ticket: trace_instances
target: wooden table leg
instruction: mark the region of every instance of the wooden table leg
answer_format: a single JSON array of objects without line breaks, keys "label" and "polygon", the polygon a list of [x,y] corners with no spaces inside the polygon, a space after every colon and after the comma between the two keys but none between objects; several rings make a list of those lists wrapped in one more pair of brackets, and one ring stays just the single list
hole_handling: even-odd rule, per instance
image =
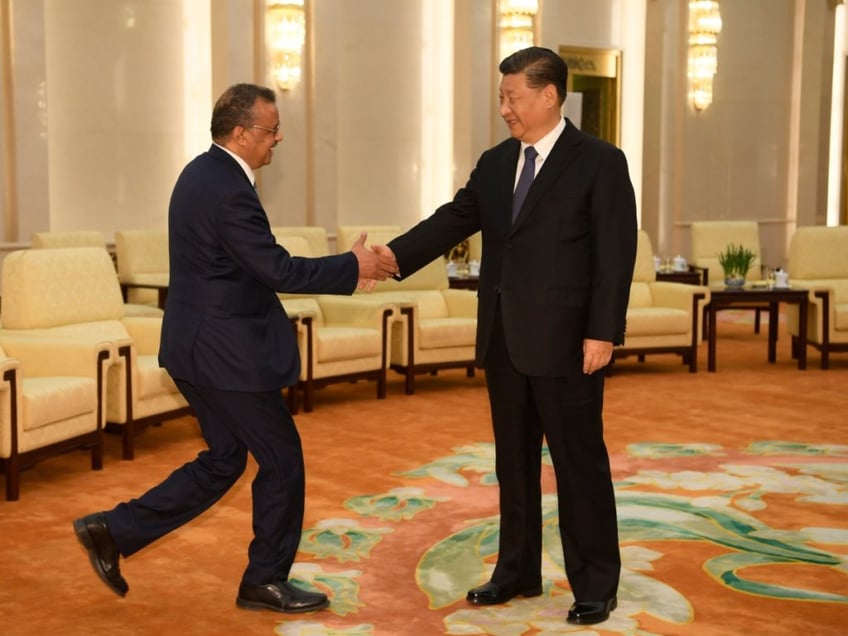
[{"label": "wooden table leg", "polygon": [[778,335],[779,303],[775,301],[769,303],[769,315],[768,338],[768,362],[773,364],[776,360],[776,347]]},{"label": "wooden table leg", "polygon": [[799,309],[799,334],[797,339],[798,347],[798,370],[805,370],[807,361],[807,333],[808,311],[808,297],[804,296],[798,303]]},{"label": "wooden table leg", "polygon": [[707,330],[708,350],[708,372],[716,372],[716,334],[717,330],[716,319],[716,309],[714,301],[711,301],[707,307],[705,326]]}]

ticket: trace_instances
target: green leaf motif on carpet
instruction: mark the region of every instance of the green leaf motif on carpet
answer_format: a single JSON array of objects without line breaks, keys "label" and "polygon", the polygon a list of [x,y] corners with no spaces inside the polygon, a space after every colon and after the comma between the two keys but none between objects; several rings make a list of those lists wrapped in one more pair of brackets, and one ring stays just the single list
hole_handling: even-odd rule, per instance
[{"label": "green leaf motif on carpet", "polygon": [[331,628],[321,623],[310,621],[291,621],[279,624],[273,632],[279,636],[373,636],[375,627],[370,624],[362,624],[346,628]]},{"label": "green leaf motif on carpet", "polygon": [[631,444],[627,446],[627,453],[635,457],[646,458],[666,458],[700,456],[719,456],[724,454],[720,445],[712,444],[685,444],[651,443],[643,443]]},{"label": "green leaf motif on carpet", "polygon": [[355,613],[365,605],[359,598],[360,586],[357,579],[363,574],[360,570],[349,570],[330,572],[325,571],[320,565],[311,563],[296,563],[293,568],[291,577],[295,583],[306,581],[307,585],[297,585],[305,589],[313,588],[313,591],[318,591],[326,593],[333,599],[333,612],[339,615],[344,615]]},{"label": "green leaf motif on carpet", "polygon": [[747,447],[746,452],[756,455],[813,455],[843,457],[848,457],[848,446],[844,445],[828,444],[810,444],[780,441],[761,441],[752,443]]},{"label": "green leaf motif on carpet", "polygon": [[394,531],[390,528],[363,528],[357,521],[348,519],[330,519],[321,521],[315,528],[306,529],[302,532],[299,550],[320,558],[333,558],[340,562],[360,561],[369,556],[371,551],[382,539],[382,535]]},{"label": "green leaf motif on carpet", "polygon": [[426,496],[423,489],[418,488],[395,488],[386,493],[371,495],[364,495],[353,497],[345,501],[346,508],[363,516],[371,516],[391,521],[411,520],[419,513],[432,508],[440,501],[444,502],[445,498],[435,498]]},{"label": "green leaf motif on carpet", "polygon": [[[495,456],[494,443],[477,443],[472,445],[458,446],[453,449],[455,454],[440,458],[410,471],[398,472],[399,476],[415,478],[433,478],[453,486],[462,487],[468,487],[470,483],[461,472],[471,472],[480,474],[480,485],[497,485],[497,480],[494,469]],[[550,453],[546,445],[542,447],[542,464],[551,465]]]}]

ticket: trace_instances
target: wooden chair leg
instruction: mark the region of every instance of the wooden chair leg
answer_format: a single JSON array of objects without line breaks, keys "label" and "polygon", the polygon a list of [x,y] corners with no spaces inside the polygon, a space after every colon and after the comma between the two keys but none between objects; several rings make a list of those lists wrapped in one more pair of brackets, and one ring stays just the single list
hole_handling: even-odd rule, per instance
[{"label": "wooden chair leg", "polygon": [[98,434],[97,442],[94,444],[91,450],[91,466],[92,470],[102,470],[103,466],[104,444],[104,433],[101,429]]},{"label": "wooden chair leg", "polygon": [[309,379],[303,383],[303,402],[304,412],[312,412],[314,408],[314,385],[312,380]]},{"label": "wooden chair leg", "polygon": [[377,382],[377,399],[385,399],[387,392],[387,372],[384,366],[378,377]]},{"label": "wooden chair leg", "polygon": [[124,460],[134,460],[134,434],[135,432],[133,422],[129,419],[122,427],[122,456]]},{"label": "wooden chair leg", "polygon": [[13,456],[4,460],[5,468],[6,492],[6,499],[9,501],[17,501],[19,498],[19,491],[20,487],[19,482],[19,469],[17,461],[17,456]]}]

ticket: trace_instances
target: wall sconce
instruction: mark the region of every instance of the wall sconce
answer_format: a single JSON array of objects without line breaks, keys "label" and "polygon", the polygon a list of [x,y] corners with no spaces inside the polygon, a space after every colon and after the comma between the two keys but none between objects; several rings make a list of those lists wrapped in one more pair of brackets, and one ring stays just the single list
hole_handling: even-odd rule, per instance
[{"label": "wall sconce", "polygon": [[697,113],[711,106],[713,94],[713,79],[717,69],[717,37],[721,30],[722,24],[718,0],[690,0],[688,7],[688,62],[689,100]]},{"label": "wall sconce", "polygon": [[271,58],[271,68],[274,79],[278,87],[284,91],[293,89],[298,83],[301,77],[301,60],[305,37],[305,19],[304,0],[269,0],[267,11],[268,39]]},{"label": "wall sconce", "polygon": [[534,21],[539,9],[539,0],[499,0],[498,6],[499,20],[499,46],[500,60],[519,50],[534,45],[535,39]]}]

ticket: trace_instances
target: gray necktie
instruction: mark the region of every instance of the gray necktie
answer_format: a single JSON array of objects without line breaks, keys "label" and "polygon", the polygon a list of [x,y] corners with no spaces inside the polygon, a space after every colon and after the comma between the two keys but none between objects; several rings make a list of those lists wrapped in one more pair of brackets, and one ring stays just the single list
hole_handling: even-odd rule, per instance
[{"label": "gray necktie", "polygon": [[535,160],[538,154],[533,146],[528,146],[525,150],[525,161],[514,192],[512,206],[512,220],[515,221],[532,183],[535,175]]}]

